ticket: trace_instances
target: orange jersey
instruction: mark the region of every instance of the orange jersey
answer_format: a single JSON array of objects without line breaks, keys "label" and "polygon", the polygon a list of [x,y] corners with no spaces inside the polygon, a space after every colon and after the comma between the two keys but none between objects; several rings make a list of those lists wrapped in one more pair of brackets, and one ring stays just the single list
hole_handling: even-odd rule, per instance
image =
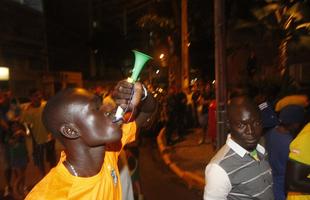
[{"label": "orange jersey", "polygon": [[[120,179],[117,164],[120,151],[106,151],[105,154],[104,162],[100,171],[97,175],[90,177],[77,177],[72,175],[63,164],[65,157],[65,153],[62,152],[60,160],[57,166],[50,171],[32,190],[27,196],[25,200],[59,200],[63,199],[78,200],[120,200],[122,199]],[[135,122],[132,123],[124,124],[122,128],[123,134],[121,142],[122,146],[135,140],[136,126]]]}]

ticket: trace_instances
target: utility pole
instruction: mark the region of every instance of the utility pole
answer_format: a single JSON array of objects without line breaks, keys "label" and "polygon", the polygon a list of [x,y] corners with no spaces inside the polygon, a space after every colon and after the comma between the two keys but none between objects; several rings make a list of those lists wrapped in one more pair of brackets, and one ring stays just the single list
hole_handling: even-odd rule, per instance
[{"label": "utility pole", "polygon": [[214,15],[215,47],[215,74],[216,80],[215,84],[216,90],[216,108],[217,130],[216,128],[217,134],[217,146],[218,148],[224,144],[226,140],[226,119],[227,99],[226,76],[226,41],[225,18],[225,0],[214,0]]},{"label": "utility pole", "polygon": [[181,53],[182,51],[182,56],[181,61],[182,59],[181,81],[181,85],[184,92],[189,85],[189,68],[188,49],[188,33],[187,14],[187,0],[182,0],[181,11],[181,41],[182,46]]}]

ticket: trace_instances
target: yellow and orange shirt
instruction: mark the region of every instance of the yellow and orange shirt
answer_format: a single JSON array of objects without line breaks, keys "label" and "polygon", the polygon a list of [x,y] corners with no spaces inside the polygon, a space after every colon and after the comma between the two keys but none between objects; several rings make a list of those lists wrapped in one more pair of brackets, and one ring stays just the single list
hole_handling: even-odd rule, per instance
[{"label": "yellow and orange shirt", "polygon": [[[27,196],[25,200],[62,200],[66,199],[73,200],[120,200],[122,199],[120,179],[117,164],[120,151],[106,151],[105,154],[104,162],[100,171],[97,175],[90,177],[77,177],[72,175],[63,164],[66,156],[64,152],[61,153],[61,157],[58,165],[49,172],[32,190]],[[122,146],[135,140],[136,126],[135,121],[122,126],[123,134],[121,141]]]}]

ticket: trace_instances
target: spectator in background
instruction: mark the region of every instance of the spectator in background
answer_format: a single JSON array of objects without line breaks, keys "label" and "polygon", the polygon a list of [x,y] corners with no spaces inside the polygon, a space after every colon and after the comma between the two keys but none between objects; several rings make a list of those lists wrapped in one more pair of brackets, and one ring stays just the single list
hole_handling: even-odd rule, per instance
[{"label": "spectator in background", "polygon": [[263,146],[266,146],[266,139],[265,135],[268,131],[272,129],[279,124],[278,114],[275,112],[274,108],[270,102],[267,98],[267,94],[263,93],[259,93],[259,94],[255,96],[255,100],[258,105],[261,114],[262,120],[262,125],[263,129],[262,136],[260,142]]},{"label": "spectator in background", "polygon": [[13,196],[19,199],[25,197],[27,190],[27,188],[25,184],[25,175],[26,169],[28,162],[28,152],[26,146],[26,140],[25,142],[26,132],[24,126],[20,123],[16,121],[10,124],[10,130],[12,134],[11,135],[9,139],[10,149],[10,158],[12,170],[13,188]]},{"label": "spectator in background", "polygon": [[1,137],[0,146],[3,153],[1,156],[3,156],[3,163],[5,187],[3,196],[6,197],[9,195],[12,189],[11,184],[12,171],[10,157],[10,145],[8,142],[9,136],[10,138],[9,125],[8,120],[6,115],[9,109],[9,101],[4,91],[0,91],[0,135]]},{"label": "spectator in background", "polygon": [[284,97],[277,102],[275,106],[275,111],[278,112],[283,108],[288,105],[299,105],[305,107],[309,106],[309,100],[307,95],[303,94],[293,94]]},{"label": "spectator in background", "polygon": [[128,166],[130,171],[132,183],[133,185],[133,190],[135,199],[139,200],[143,200],[144,197],[142,191],[140,178],[139,159],[139,149],[137,148],[133,148],[129,145],[125,152],[128,160]]},{"label": "spectator in background", "polygon": [[194,118],[193,120],[194,116],[194,106],[192,96],[193,94],[190,88],[188,88],[190,87],[186,88],[185,93],[187,102],[186,100],[186,122],[185,127],[188,128],[192,128],[193,126]]},{"label": "spectator in background", "polygon": [[176,130],[177,132],[177,119],[176,115],[177,97],[177,92],[176,88],[172,86],[172,87],[169,88],[167,100],[167,116],[168,118],[166,128],[166,139],[167,145],[173,145],[175,141],[173,138],[173,135]]},{"label": "spectator in background", "polygon": [[44,107],[46,103],[43,99],[41,91],[37,89],[33,89],[29,91],[30,102],[25,108],[22,113],[21,121],[26,123],[29,128],[32,139],[32,154],[35,165],[39,168],[41,176],[42,178],[46,174],[47,170],[45,167],[45,160],[49,161],[50,168],[56,165],[55,141],[52,137],[51,134],[47,131],[42,122],[42,114]]},{"label": "spectator in background", "polygon": [[123,149],[120,153],[118,162],[118,166],[120,175],[120,180],[122,191],[122,200],[134,200],[134,197],[132,183],[131,177],[129,169],[128,162],[125,150]]},{"label": "spectator in background", "polygon": [[279,118],[280,124],[274,128],[268,131],[265,136],[266,140],[266,148],[268,152],[270,165],[271,165],[274,185],[273,188],[274,195],[276,200],[286,200],[285,187],[285,179],[286,167],[288,159],[289,153],[289,146],[291,142],[296,135],[300,130],[304,122],[304,108],[300,106],[296,105],[288,105],[280,110]]},{"label": "spectator in background", "polygon": [[227,138],[226,144],[221,148],[208,164],[205,171],[205,176],[206,184],[204,190],[204,200],[242,199],[270,200],[274,199],[272,189],[272,180],[271,169],[268,162],[266,153],[264,148],[258,144],[262,131],[261,118],[256,104],[250,99],[244,96],[238,96],[231,99],[228,106],[228,120],[231,133]]},{"label": "spectator in background", "polygon": [[5,179],[6,183],[4,194],[4,196],[8,196],[11,193],[12,189],[12,173],[13,175],[12,166],[12,156],[11,154],[12,146],[10,143],[10,139],[14,133],[13,134],[12,128],[12,124],[16,123],[19,119],[21,111],[19,101],[13,96],[11,91],[3,91],[2,93],[1,91],[0,106],[0,113],[1,117],[0,122],[0,133],[2,142],[4,149],[4,155],[5,159],[3,165],[4,165]]},{"label": "spectator in background", "polygon": [[186,133],[185,126],[187,114],[186,115],[187,107],[187,99],[185,94],[182,90],[178,89],[177,91],[176,98],[176,109],[175,107],[176,114],[175,112],[177,131],[179,141],[180,140],[183,138]]},{"label": "spectator in background", "polygon": [[194,127],[197,127],[199,124],[198,116],[197,109],[198,111],[198,106],[199,102],[198,101],[200,94],[200,92],[198,88],[197,83],[195,83],[192,87],[192,97],[193,105],[193,109],[194,123],[193,121]]},{"label": "spectator in background", "polygon": [[292,142],[291,141],[290,148],[289,159],[287,167],[286,176],[286,184],[288,192],[287,200],[309,200],[310,198],[310,140],[310,123],[306,124],[306,125]]},{"label": "spectator in background", "polygon": [[211,86],[210,83],[207,83],[204,88],[199,98],[198,115],[199,122],[200,126],[202,129],[202,134],[201,138],[198,143],[199,144],[203,144],[205,141],[206,143],[208,124],[208,116],[209,106],[212,100],[213,98],[214,100],[214,96],[211,90]]},{"label": "spectator in background", "polygon": [[180,91],[175,87],[170,87],[167,100],[167,110],[168,118],[166,132],[166,137],[167,145],[172,145],[176,142],[182,139],[185,134],[185,126],[184,126],[186,114],[186,95],[181,91]]},{"label": "spectator in background", "polygon": [[208,110],[208,123],[207,134],[210,138],[212,145],[212,146],[215,151],[216,147],[216,139],[217,135],[216,124],[216,101],[214,98],[210,103]]}]

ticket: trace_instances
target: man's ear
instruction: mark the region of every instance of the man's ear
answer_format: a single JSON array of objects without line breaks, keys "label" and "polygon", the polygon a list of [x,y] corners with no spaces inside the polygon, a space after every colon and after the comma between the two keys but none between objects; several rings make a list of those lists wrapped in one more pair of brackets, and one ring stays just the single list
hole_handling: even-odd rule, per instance
[{"label": "man's ear", "polygon": [[60,127],[60,131],[63,136],[70,139],[75,139],[79,137],[80,135],[78,130],[74,125],[70,124],[64,124]]}]

